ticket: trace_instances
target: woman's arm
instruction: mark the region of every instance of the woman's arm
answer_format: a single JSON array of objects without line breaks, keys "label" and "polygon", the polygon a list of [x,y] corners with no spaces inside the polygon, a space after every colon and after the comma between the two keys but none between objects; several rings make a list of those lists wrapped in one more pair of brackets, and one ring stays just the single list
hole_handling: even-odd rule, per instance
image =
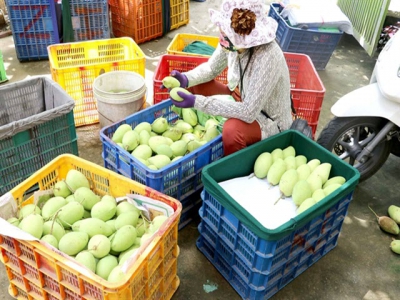
[{"label": "woman's arm", "polygon": [[[265,106],[267,101],[272,97],[276,86],[280,78],[282,70],[277,62],[282,59],[278,56],[283,54],[278,52],[272,44],[268,46],[256,49],[254,52],[247,70],[243,78],[242,97],[242,102],[234,102],[229,100],[219,99],[211,96],[207,97],[196,95],[195,108],[199,109],[207,113],[222,116],[228,118],[236,118],[248,123],[253,122]],[[242,70],[244,69],[248,59],[242,59]]]},{"label": "woman's arm", "polygon": [[220,45],[218,45],[212,56],[210,57],[208,61],[201,64],[192,70],[184,73],[188,79],[189,87],[197,85],[214,79],[226,68],[227,64],[227,55]]}]

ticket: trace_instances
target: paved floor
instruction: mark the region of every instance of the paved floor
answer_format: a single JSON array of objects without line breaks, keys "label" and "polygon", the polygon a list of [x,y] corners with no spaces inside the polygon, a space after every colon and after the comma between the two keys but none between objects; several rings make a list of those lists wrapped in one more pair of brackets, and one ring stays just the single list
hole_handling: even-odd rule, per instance
[{"label": "paved floor", "polygon": [[[379,215],[385,215],[388,206],[392,204],[400,205],[398,186],[400,159],[391,155],[383,168],[373,177],[357,186],[348,213],[341,231],[337,247],[276,294],[272,299],[281,300],[305,300],[312,299],[331,300],[342,299],[395,300],[400,298],[400,256],[391,252],[389,247],[392,237],[380,230],[374,216],[367,207],[370,203]],[[178,275],[180,279],[180,286],[173,297],[174,300],[221,299],[240,299],[237,293],[196,247],[195,243],[199,234],[197,228],[198,220],[194,219],[191,223],[179,232],[180,255],[178,262]],[[317,71],[324,84],[326,91],[318,126],[317,135],[332,116],[330,112],[330,106],[343,95],[368,83],[377,56],[369,57],[352,36],[344,35],[332,56],[325,70]],[[209,0],[205,2],[190,1],[190,20],[189,24],[167,34],[162,38],[140,45],[146,56],[146,83],[149,89],[149,95],[152,95],[152,76],[160,55],[166,53],[166,49],[176,33],[194,33],[206,35],[216,35],[215,29],[208,20],[207,8],[219,8],[219,0]],[[11,83],[34,76],[50,76],[48,61],[31,62],[21,63],[17,60],[12,37],[0,38],[0,48],[3,53],[6,71]],[[99,125],[77,128],[80,157],[102,165],[101,150],[101,143],[99,139]],[[7,294],[8,281],[2,264],[0,270],[0,299],[13,299]],[[207,293],[204,285],[217,285],[217,290]]]}]

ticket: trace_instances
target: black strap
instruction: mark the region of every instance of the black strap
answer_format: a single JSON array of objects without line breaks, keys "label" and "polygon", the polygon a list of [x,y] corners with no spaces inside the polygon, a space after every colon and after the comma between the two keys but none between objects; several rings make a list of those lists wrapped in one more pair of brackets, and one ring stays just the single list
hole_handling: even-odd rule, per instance
[{"label": "black strap", "polygon": [[[245,67],[244,71],[242,71],[242,67],[240,62],[240,58],[239,57],[239,62],[240,80],[240,94],[242,98],[243,92],[243,79],[245,72],[246,72],[250,61],[253,53],[253,48],[250,48],[249,51],[249,57]],[[294,107],[292,96],[292,94],[290,94],[291,104],[291,108],[292,112],[296,117],[296,111]],[[261,112],[265,117],[274,121],[267,113],[262,110],[261,111]],[[281,131],[279,127],[279,124],[278,127],[279,131]]]},{"label": "black strap", "polygon": [[291,108],[293,115],[297,116],[295,115],[297,115],[296,111],[294,107],[293,99],[293,95],[291,94],[290,93],[291,104]]},{"label": "black strap", "polygon": [[[294,116],[297,116],[296,110],[295,110],[293,101],[292,94],[290,95],[291,103],[291,109]],[[261,113],[266,117],[272,120],[273,121],[274,121],[267,113],[262,110]]]},{"label": "black strap", "polygon": [[244,75],[247,70],[249,63],[253,54],[253,48],[249,48],[249,57],[245,67],[244,71],[242,71],[241,63],[239,57],[239,62],[240,80],[240,94],[242,98],[243,86],[243,79]]}]

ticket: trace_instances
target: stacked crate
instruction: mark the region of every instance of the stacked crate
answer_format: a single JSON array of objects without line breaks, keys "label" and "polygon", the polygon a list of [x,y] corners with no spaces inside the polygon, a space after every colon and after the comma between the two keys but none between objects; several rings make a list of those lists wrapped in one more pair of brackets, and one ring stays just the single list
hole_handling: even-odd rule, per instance
[{"label": "stacked crate", "polygon": [[[248,147],[203,168],[202,177],[204,188],[202,207],[199,212],[202,221],[198,227],[200,234],[196,246],[224,277],[243,299],[255,300],[268,299],[313,265],[337,246],[341,231],[354,191],[359,179],[359,172],[354,168],[297,131],[287,130]],[[274,229],[267,228],[220,186],[221,182],[250,175],[253,170],[254,162],[261,153],[270,152],[277,148],[283,149],[293,145],[297,154],[306,156],[308,160],[315,159],[332,165],[331,176],[343,176],[347,181],[336,190],[302,213],[296,216]]]},{"label": "stacked crate", "polygon": [[73,113],[74,101],[58,84],[45,77],[40,77],[0,86],[0,195],[4,194],[56,157],[61,154],[66,153],[78,154],[77,137],[74,122]]},{"label": "stacked crate", "polygon": [[[36,240],[24,240],[11,235],[0,234],[0,256],[4,262],[4,266],[9,283],[9,294],[16,299],[47,299],[51,300],[60,299],[122,300],[155,299],[171,299],[179,285],[179,279],[177,275],[179,250],[178,245],[178,223],[182,208],[181,204],[176,200],[140,184],[73,155],[64,154],[53,160],[7,193],[9,197],[0,200],[4,201],[8,200],[10,204],[19,208],[34,202],[34,195],[28,192],[32,185],[40,186],[40,190],[51,190],[56,183],[65,178],[68,171],[73,169],[81,172],[92,182],[97,194],[102,195],[108,194],[116,197],[128,194],[136,194],[151,198],[170,207],[173,212],[169,218],[151,238],[138,249],[136,258],[132,257],[124,266],[124,280],[113,283],[105,280],[84,267],[71,257],[52,247]],[[13,226],[5,221],[2,217],[11,215],[9,211],[2,206],[0,221],[2,227]],[[4,230],[2,233],[11,231]]]},{"label": "stacked crate", "polygon": [[283,8],[279,3],[273,3],[270,5],[269,16],[278,21],[278,26],[276,34],[276,39],[283,51],[297,53],[301,53],[309,55],[314,65],[317,70],[324,70],[329,60],[341,38],[343,34],[341,31],[337,32],[322,31],[309,29],[307,30],[290,26],[287,22],[281,15]]},{"label": "stacked crate", "polygon": [[18,61],[26,61],[48,59],[47,47],[52,44],[59,43],[60,41],[54,0],[8,0],[6,3],[13,35]]},{"label": "stacked crate", "polygon": [[177,161],[173,162],[158,170],[150,169],[139,160],[124,149],[111,140],[117,128],[123,124],[128,124],[133,128],[141,122],[153,123],[155,119],[161,116],[167,119],[169,124],[173,124],[177,121],[179,117],[173,110],[173,105],[170,99],[159,103],[125,118],[119,122],[103,128],[100,133],[100,138],[103,144],[103,151],[102,155],[104,162],[106,168],[123,175],[180,201],[182,205],[182,212],[179,225],[179,229],[181,229],[192,221],[194,214],[197,214],[202,201],[199,196],[199,194],[203,187],[201,176],[201,172],[202,168],[210,163],[223,157],[222,136],[221,134],[204,145],[185,155]]},{"label": "stacked crate", "polygon": [[131,37],[138,44],[154,39],[163,35],[163,12],[162,8],[163,4],[161,0],[146,0],[142,1],[134,0],[110,0],[109,3],[111,12],[111,16],[113,33],[115,37]]},{"label": "stacked crate", "polygon": [[105,39],[110,38],[110,30],[109,17],[108,0],[87,0],[83,1],[79,0],[69,0],[69,5],[72,27],[74,41],[81,41],[101,39]]},{"label": "stacked crate", "polygon": [[76,42],[72,43],[55,44],[48,47],[50,67],[52,79],[61,85],[62,88],[75,100],[74,117],[76,127],[80,126],[98,123],[99,119],[97,108],[97,103],[93,94],[93,82],[96,77],[103,73],[113,71],[133,71],[145,77],[145,58],[144,54],[138,45],[130,38],[123,38],[101,39],[100,40]]},{"label": "stacked crate", "polygon": [[168,0],[164,1],[158,0],[109,0],[113,35],[116,37],[132,37],[138,44],[155,39],[170,31],[186,24],[189,22],[189,0]]},{"label": "stacked crate", "polygon": [[168,0],[164,2],[164,34],[174,29],[176,29],[184,25],[188,24],[189,20],[189,0]]}]

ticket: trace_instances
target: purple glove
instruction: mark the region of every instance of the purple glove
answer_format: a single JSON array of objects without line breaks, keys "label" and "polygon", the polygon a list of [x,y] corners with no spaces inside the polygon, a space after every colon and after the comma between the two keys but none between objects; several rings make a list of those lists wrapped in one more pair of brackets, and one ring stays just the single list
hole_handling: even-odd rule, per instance
[{"label": "purple glove", "polygon": [[172,101],[175,106],[182,108],[189,108],[194,107],[196,97],[192,94],[187,94],[184,92],[179,92],[178,90],[177,94],[184,100],[180,101],[176,101],[171,98]]},{"label": "purple glove", "polygon": [[[188,80],[186,76],[178,71],[177,70],[173,70],[172,72],[171,70],[170,76],[171,76],[177,79],[180,83],[180,87],[187,88],[188,84]],[[166,87],[163,85],[161,85],[160,89],[164,89]]]},{"label": "purple glove", "polygon": [[186,76],[186,75],[183,74],[176,70],[172,70],[170,76],[171,76],[176,78],[180,83],[180,87],[187,88],[188,86],[188,80]]}]

